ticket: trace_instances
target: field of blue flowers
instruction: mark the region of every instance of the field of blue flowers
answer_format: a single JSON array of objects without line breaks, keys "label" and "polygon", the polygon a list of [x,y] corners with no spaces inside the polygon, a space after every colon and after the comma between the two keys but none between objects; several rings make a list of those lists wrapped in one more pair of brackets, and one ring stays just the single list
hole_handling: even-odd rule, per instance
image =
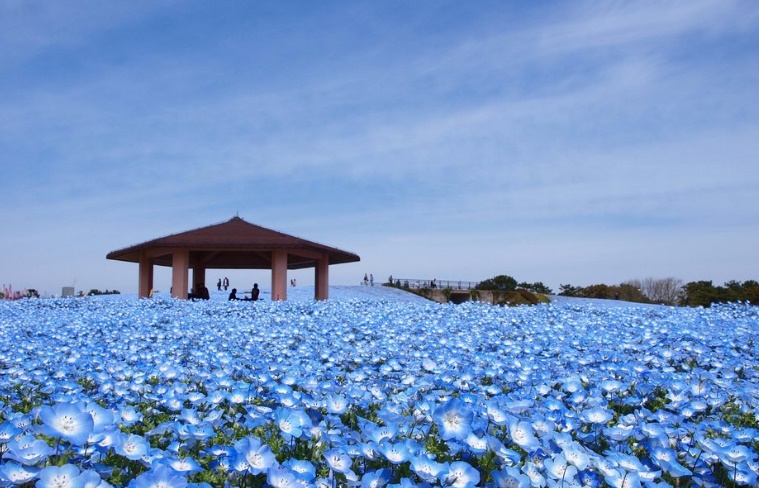
[{"label": "field of blue flowers", "polygon": [[2,301],[0,310],[0,486],[77,487],[166,487],[209,486],[297,488],[316,487],[581,487],[756,486],[759,467],[759,308],[740,303],[705,309],[601,306],[591,303],[568,303],[510,308],[471,303],[452,305],[385,299],[269,302],[181,301],[159,296],[152,299],[101,297]]}]

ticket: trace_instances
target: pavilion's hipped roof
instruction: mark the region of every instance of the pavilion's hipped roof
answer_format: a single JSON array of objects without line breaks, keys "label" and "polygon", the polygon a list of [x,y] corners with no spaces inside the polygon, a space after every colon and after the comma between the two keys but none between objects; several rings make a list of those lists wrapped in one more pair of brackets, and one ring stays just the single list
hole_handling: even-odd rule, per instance
[{"label": "pavilion's hipped roof", "polygon": [[329,264],[339,264],[360,261],[359,255],[248,223],[239,217],[234,217],[228,221],[155,239],[122,249],[110,252],[106,257],[110,259],[131,262],[139,262],[143,253],[151,257],[155,265],[172,266],[172,251],[178,249],[188,249],[190,253],[190,265],[202,264],[205,268],[228,269],[264,269],[271,268],[271,251],[275,249],[286,249],[288,254],[288,269],[312,267],[319,256],[326,254],[329,258]]}]

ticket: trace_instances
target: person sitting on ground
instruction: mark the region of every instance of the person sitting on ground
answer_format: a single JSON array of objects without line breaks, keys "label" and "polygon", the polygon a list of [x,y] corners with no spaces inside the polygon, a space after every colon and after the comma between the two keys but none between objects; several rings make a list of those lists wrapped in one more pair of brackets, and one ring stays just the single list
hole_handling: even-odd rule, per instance
[{"label": "person sitting on ground", "polygon": [[228,301],[229,300],[238,300],[237,296],[236,295],[237,290],[236,288],[232,288],[231,292],[229,295]]},{"label": "person sitting on ground", "polygon": [[194,297],[195,298],[207,300],[210,299],[210,294],[208,288],[201,282],[202,283],[198,283],[197,290],[198,290]]},{"label": "person sitting on ground", "polygon": [[260,290],[257,283],[254,283],[253,288],[251,292],[251,300],[256,302],[259,298]]}]

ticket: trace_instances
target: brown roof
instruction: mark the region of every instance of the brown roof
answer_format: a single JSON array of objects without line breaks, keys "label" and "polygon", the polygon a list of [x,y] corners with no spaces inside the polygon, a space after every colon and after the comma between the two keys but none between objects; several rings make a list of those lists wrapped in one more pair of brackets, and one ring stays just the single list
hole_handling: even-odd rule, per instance
[{"label": "brown roof", "polygon": [[249,223],[238,217],[234,217],[228,221],[155,239],[108,253],[107,259],[134,262],[139,262],[142,252],[152,257],[155,265],[172,266],[172,250],[177,249],[190,249],[190,265],[201,264],[210,269],[271,269],[271,251],[275,249],[286,249],[288,253],[288,269],[300,269],[314,266],[318,257],[324,254],[328,255],[330,265],[360,261],[359,255],[289,235]]}]

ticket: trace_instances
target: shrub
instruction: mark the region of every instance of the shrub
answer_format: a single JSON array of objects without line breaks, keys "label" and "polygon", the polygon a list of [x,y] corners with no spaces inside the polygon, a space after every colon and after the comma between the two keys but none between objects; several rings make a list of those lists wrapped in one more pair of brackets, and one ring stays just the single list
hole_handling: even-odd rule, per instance
[{"label": "shrub", "polygon": [[680,301],[680,305],[709,307],[712,303],[723,303],[747,300],[756,305],[759,298],[759,283],[753,280],[748,280],[742,283],[735,281],[729,281],[723,286],[714,286],[712,281],[700,281],[687,283],[681,290]]},{"label": "shrub", "polygon": [[559,289],[560,289],[559,295],[563,296],[574,297],[581,296],[582,287],[574,286],[570,284],[561,284]]},{"label": "shrub", "polygon": [[582,296],[586,298],[593,298],[606,299],[611,297],[608,286],[604,284],[597,284],[595,285],[591,285],[583,289]]},{"label": "shrub", "polygon": [[545,285],[541,282],[532,283],[532,284],[524,282],[517,285],[519,288],[523,288],[530,291],[530,292],[550,295],[553,293],[552,289]]},{"label": "shrub", "polygon": [[505,291],[515,291],[517,288],[517,281],[513,277],[506,275],[499,275],[479,283],[476,288],[480,290]]}]

